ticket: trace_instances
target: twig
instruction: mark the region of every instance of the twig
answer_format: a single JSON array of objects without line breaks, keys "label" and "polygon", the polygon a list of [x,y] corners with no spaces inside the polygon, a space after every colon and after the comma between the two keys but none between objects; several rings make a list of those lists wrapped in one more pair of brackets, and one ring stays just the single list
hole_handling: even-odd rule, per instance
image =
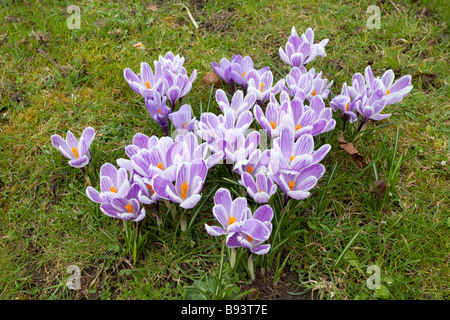
[{"label": "twig", "polygon": [[63,72],[62,68],[52,59],[47,55],[43,49],[39,48],[38,47],[38,51],[45,57],[54,65],[61,71],[59,72]]},{"label": "twig", "polygon": [[195,27],[197,30],[199,27],[198,25],[191,14],[189,9],[183,4],[182,3],[178,3],[174,5],[180,5],[184,7],[187,11],[188,15]]},{"label": "twig", "polygon": [[8,31],[5,37],[4,37],[0,44],[0,48],[2,45],[8,37],[9,36],[9,32]]}]

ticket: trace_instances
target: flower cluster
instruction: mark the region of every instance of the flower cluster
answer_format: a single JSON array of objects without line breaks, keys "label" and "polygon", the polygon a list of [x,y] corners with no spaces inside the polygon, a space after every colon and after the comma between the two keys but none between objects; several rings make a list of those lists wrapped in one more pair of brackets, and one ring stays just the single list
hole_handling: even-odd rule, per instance
[{"label": "flower cluster", "polygon": [[133,90],[144,98],[145,104],[151,118],[157,122],[168,137],[168,122],[169,118],[174,124],[177,130],[187,132],[194,129],[195,119],[191,118],[192,111],[190,105],[185,105],[179,111],[175,112],[176,103],[183,101],[181,99],[189,93],[195,80],[198,72],[194,70],[189,78],[186,70],[183,66],[184,62],[184,57],[176,56],[171,52],[167,52],[164,57],[159,56],[159,60],[154,60],[154,72],[149,64],[145,62],[141,63],[140,73],[136,75],[130,68],[124,68],[124,78]]},{"label": "flower cluster", "polygon": [[381,78],[375,78],[370,66],[367,66],[364,73],[364,77],[361,73],[356,73],[352,78],[352,85],[350,86],[344,83],[340,94],[333,98],[330,103],[331,108],[335,111],[340,110],[344,121],[344,129],[347,121],[352,123],[360,117],[360,123],[359,130],[370,119],[376,121],[388,118],[392,114],[385,114],[381,113],[386,106],[402,101],[405,96],[412,90],[411,79],[410,75],[403,76],[394,83],[395,76],[392,70],[386,71]]}]

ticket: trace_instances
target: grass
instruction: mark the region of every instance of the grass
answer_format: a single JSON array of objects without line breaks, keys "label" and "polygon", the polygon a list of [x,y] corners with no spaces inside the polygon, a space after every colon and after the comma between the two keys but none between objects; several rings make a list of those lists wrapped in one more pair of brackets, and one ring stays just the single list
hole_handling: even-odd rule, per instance
[{"label": "grass", "polygon": [[[207,235],[202,224],[212,222],[212,197],[206,200],[186,237],[152,230],[137,265],[133,265],[121,235],[122,222],[105,216],[84,194],[85,183],[81,173],[67,165],[65,158],[51,145],[50,136],[55,133],[63,135],[70,129],[78,136],[87,125],[95,128],[94,158],[97,166],[125,157],[124,149],[136,132],[161,136],[163,131],[149,118],[141,100],[129,87],[123,78],[123,69],[129,67],[136,72],[142,61],[151,62],[169,50],[183,55],[189,75],[195,68],[199,74],[185,102],[191,104],[197,117],[201,110],[218,111],[210,89],[200,79],[211,70],[211,62],[235,54],[250,55],[258,68],[270,65],[277,80],[289,71],[278,56],[278,47],[283,46],[293,25],[300,33],[312,26],[317,41],[328,37],[327,57],[315,59],[312,66],[334,83],[329,101],[352,76],[369,65],[377,76],[392,68],[397,76],[411,74],[414,89],[402,102],[389,107],[390,118],[380,123],[370,123],[362,136],[356,136],[348,125],[346,135],[364,155],[369,165],[362,171],[338,145],[338,134],[343,122],[336,115],[337,129],[319,139],[318,144],[329,143],[333,148],[323,162],[327,172],[309,198],[299,204],[299,210],[288,217],[294,228],[301,231],[285,245],[290,255],[285,269],[298,273],[297,292],[311,290],[318,292],[318,299],[448,299],[450,219],[449,208],[449,102],[448,3],[444,1],[378,2],[381,12],[381,29],[366,28],[368,1],[313,1],[305,3],[296,1],[189,1],[185,3],[201,28],[195,30],[185,9],[173,2],[97,1],[77,1],[81,11],[81,29],[70,29],[66,26],[68,1],[6,1],[0,3],[2,26],[0,30],[0,143],[2,156],[0,160],[0,299],[183,299],[186,290],[193,282],[215,274],[221,255],[221,241]],[[383,291],[374,291],[366,287],[366,269],[374,264],[380,268]],[[80,266],[83,286],[79,291],[66,289],[67,269],[70,265]],[[387,180],[387,191],[380,201],[371,190],[372,181]],[[236,285],[248,283],[246,272],[242,270],[231,278]],[[208,174],[205,194],[217,183],[227,184]],[[132,44],[142,41],[146,51],[136,50]]]}]

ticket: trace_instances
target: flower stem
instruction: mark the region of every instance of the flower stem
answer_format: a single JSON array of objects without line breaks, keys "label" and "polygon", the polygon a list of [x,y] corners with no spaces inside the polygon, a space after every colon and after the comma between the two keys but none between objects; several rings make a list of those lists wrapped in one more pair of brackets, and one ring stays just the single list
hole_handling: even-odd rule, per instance
[{"label": "flower stem", "polygon": [[248,268],[251,278],[252,282],[253,281],[255,280],[255,276],[253,260],[252,254],[250,250],[248,248]]},{"label": "flower stem", "polygon": [[82,167],[80,168],[85,179],[86,183],[88,186],[92,186],[89,176],[87,174],[85,169],[83,168],[85,167]]},{"label": "flower stem", "polygon": [[230,257],[230,266],[232,270],[234,270],[236,263],[236,248],[231,248],[230,251],[231,252]]}]

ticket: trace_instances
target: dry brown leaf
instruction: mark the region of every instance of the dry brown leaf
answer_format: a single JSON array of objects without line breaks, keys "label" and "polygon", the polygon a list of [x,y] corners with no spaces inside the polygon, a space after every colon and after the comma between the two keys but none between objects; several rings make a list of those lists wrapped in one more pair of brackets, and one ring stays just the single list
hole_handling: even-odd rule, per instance
[{"label": "dry brown leaf", "polygon": [[362,169],[366,166],[363,155],[355,148],[353,144],[346,141],[343,137],[339,137],[339,144],[340,148],[347,152],[351,156],[361,169]]},{"label": "dry brown leaf", "polygon": [[[385,193],[387,184],[385,180],[378,180],[371,184],[370,186],[370,190],[376,194],[378,200],[381,200],[383,197]],[[375,185],[375,189],[374,191],[373,184]]]},{"label": "dry brown leaf", "polygon": [[202,82],[207,85],[214,85],[215,88],[219,88],[221,84],[221,82],[219,78],[215,72],[210,72],[206,74],[205,75],[202,79]]},{"label": "dry brown leaf", "polygon": [[146,9],[148,9],[154,12],[155,12],[159,11],[158,7],[156,7],[158,6],[152,3],[148,3],[146,6]]}]

